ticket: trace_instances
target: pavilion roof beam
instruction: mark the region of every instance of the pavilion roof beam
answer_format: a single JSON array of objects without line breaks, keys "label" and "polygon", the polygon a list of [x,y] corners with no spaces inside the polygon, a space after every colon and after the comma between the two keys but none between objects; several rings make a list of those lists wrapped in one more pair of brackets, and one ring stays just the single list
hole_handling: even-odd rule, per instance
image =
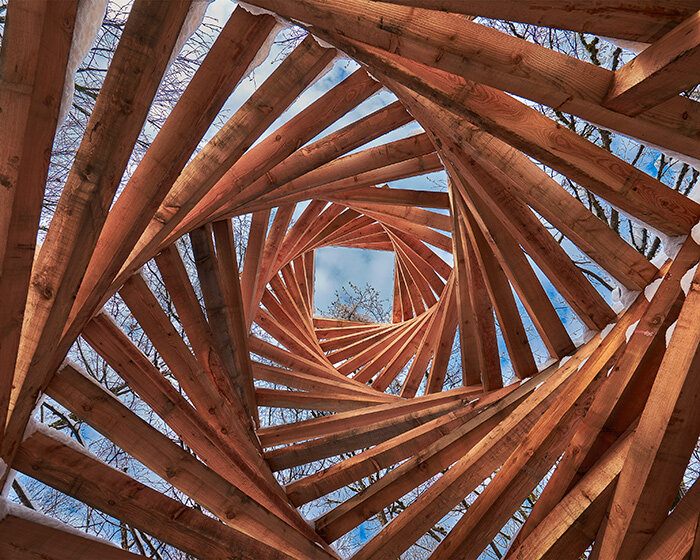
[{"label": "pavilion roof beam", "polygon": [[412,157],[402,161],[366,171],[362,171],[349,177],[342,177],[325,184],[319,185],[308,189],[300,188],[287,194],[281,194],[276,199],[266,198],[244,206],[233,212],[221,212],[220,216],[237,215],[256,210],[273,207],[278,204],[287,204],[310,200],[329,194],[336,194],[364,187],[370,187],[379,184],[442,170],[443,167],[436,153],[430,154]]},{"label": "pavilion roof beam", "polygon": [[[397,415],[387,420],[376,422],[366,427],[345,430],[340,434],[317,438],[266,452],[265,457],[273,470],[277,471],[369,447],[428,422],[433,419],[462,407],[464,403],[452,401],[407,414]],[[349,412],[362,413],[375,407],[367,407]]]},{"label": "pavilion roof beam", "polygon": [[[449,74],[357,41],[350,42],[336,34],[330,40],[336,40],[363,62],[372,65],[376,74],[383,74],[455,113],[459,118],[468,121],[582,185],[624,211],[670,235],[685,235],[700,216],[700,205],[628,163],[553,121],[541,113],[500,90]],[[672,149],[668,144],[657,143],[665,148]]]},{"label": "pavilion roof beam", "polygon": [[445,381],[447,371],[451,357],[458,323],[458,311],[456,299],[456,292],[454,282],[446,286],[445,293],[440,296],[445,299],[444,311],[439,321],[436,318],[436,326],[439,330],[439,336],[435,337],[433,349],[433,356],[427,382],[425,394],[428,394],[442,391]]},{"label": "pavilion roof beam", "polygon": [[388,3],[497,19],[507,20],[535,25],[575,31],[645,43],[653,42],[672,29],[697,10],[697,3],[693,0],[672,0],[660,5],[654,0],[636,0],[633,11],[625,0],[612,0],[598,1],[593,6],[586,0],[568,1],[564,3],[558,0],[378,0]]},{"label": "pavilion roof beam", "polygon": [[508,279],[503,271],[470,212],[463,200],[459,197],[460,216],[469,235],[470,241],[482,271],[488,292],[495,311],[508,352],[514,372],[519,379],[530,377],[538,372],[523,323]]},{"label": "pavilion roof beam", "polygon": [[273,29],[276,20],[269,16],[255,16],[238,7],[232,14],[141,160],[109,212],[72,308],[70,321],[63,338],[71,343],[83,325],[105,300],[105,293],[133,248],[204,135]]},{"label": "pavilion roof beam", "polygon": [[515,198],[508,188],[489,174],[455,144],[445,141],[445,156],[457,175],[456,187],[463,191],[462,196],[466,198],[472,193],[486,202],[502,223],[520,243],[574,310],[588,328],[600,330],[615,319],[615,315],[606,302],[562,248],[545,228],[528,207]]},{"label": "pavilion roof beam", "polygon": [[323,470],[290,483],[286,488],[287,493],[294,504],[298,506],[320,497],[384,468],[387,468],[409,457],[416,455],[446,434],[461,426],[493,405],[503,408],[497,401],[506,396],[514,387],[507,388],[484,395],[466,406],[441,416],[422,425],[378,444],[373,447],[337,463]]},{"label": "pavilion roof beam", "polygon": [[449,17],[439,12],[380,3],[369,0],[306,0],[302,2],[291,0],[252,0],[252,4],[272,10],[284,17],[301,22],[313,33],[355,56],[355,52],[336,42],[328,34],[338,31],[351,40],[368,42],[375,47],[391,52],[401,52],[405,57],[455,75],[573,114],[611,130],[700,160],[700,103],[677,96],[635,117],[629,117],[606,108],[603,103],[614,76],[612,71],[547,48],[455,15]]},{"label": "pavilion roof beam", "polygon": [[604,102],[606,107],[630,116],[635,116],[660,104],[697,85],[700,80],[698,69],[700,65],[700,11],[697,11],[616,71]]},{"label": "pavilion roof beam", "polygon": [[200,226],[209,221],[210,217],[224,205],[241,193],[266,174],[295,153],[299,146],[309,141],[329,126],[379,90],[381,85],[362,69],[358,69],[242,155],[207,193],[202,198],[170,235],[170,239],[177,238],[195,226]]},{"label": "pavilion roof beam", "polygon": [[113,285],[119,285],[134,271],[153,256],[172,232],[195,206],[282,113],[314,80],[333,58],[335,50],[321,47],[310,35],[294,49],[229,120],[186,166],[177,178],[126,261]]},{"label": "pavilion roof beam", "polygon": [[[272,543],[264,543],[237,527],[232,527],[221,522],[160,493],[140,483],[121,471],[107,466],[91,454],[82,452],[41,431],[37,431],[30,437],[22,442],[13,467],[46,484],[184,551],[206,560],[221,560],[235,554],[251,560],[263,557],[287,560],[298,557],[295,552],[286,553]],[[321,559],[334,556],[317,554]],[[238,522],[229,520],[233,525]]]},{"label": "pavilion roof beam", "polygon": [[44,242],[35,259],[33,265],[14,377],[14,383],[5,435],[0,444],[0,458],[9,465],[40,393],[63,358],[73,340],[59,343],[76,294],[135,143],[140,133],[190,5],[190,1],[179,1],[166,4],[138,1],[132,8],[113,59],[111,63],[56,209]]},{"label": "pavilion roof beam", "polygon": [[[245,336],[247,329],[241,333],[243,327],[238,320],[242,323],[243,317],[235,315],[227,299],[219,262],[219,257],[215,252],[211,231],[209,227],[203,227],[190,233],[193,253],[208,319],[218,352],[230,376],[230,384],[236,396],[227,394],[232,406],[242,406],[247,416],[253,419],[256,425],[259,423],[254,396],[253,382],[246,345],[242,347],[235,345],[241,336]],[[234,280],[238,281],[237,271]]]},{"label": "pavilion roof beam", "polygon": [[[622,560],[635,558],[662,523],[672,505],[690,457],[696,445],[700,428],[700,350],[700,324],[697,319],[700,308],[700,272],[696,272],[691,282],[690,287],[637,428],[610,507],[610,516],[603,527],[599,546],[601,558],[609,554]],[[690,237],[686,244],[695,244]]]},{"label": "pavilion roof beam", "polygon": [[55,520],[46,516],[39,517],[37,512],[13,503],[11,510],[0,521],[0,556],[17,560],[33,560],[37,558],[44,560],[90,560],[97,558],[108,560],[143,560],[147,557],[117,547],[110,541],[99,539],[90,534],[81,535],[68,525],[61,529]]},{"label": "pavilion roof beam", "polygon": [[697,536],[697,531],[700,518],[697,513],[700,508],[700,485],[694,483],[692,487],[687,491],[638,556],[639,560],[662,560],[667,559],[680,560],[691,552],[690,560],[695,560],[692,555],[697,552],[700,541]]},{"label": "pavilion roof beam", "polygon": [[[645,306],[639,303],[618,322],[604,342],[591,341],[595,349],[581,369],[574,375],[567,362],[554,377],[550,377],[541,388],[547,387],[545,391],[535,391],[532,396],[502,422],[494,431],[509,430],[509,437],[517,436],[511,425],[528,417],[532,422],[498,463],[501,468],[434,552],[436,558],[476,558],[561,454],[568,435],[583,411],[576,403],[585,404],[597,385],[596,379],[624,343],[626,330],[641,314]],[[414,542],[496,469],[481,470],[476,477],[471,475],[472,461],[477,461],[483,447],[489,448],[500,439],[491,434],[470,450],[424,493],[354,555],[353,560],[363,560],[375,554],[398,555]],[[554,394],[551,401],[542,401],[546,396]],[[542,405],[538,414],[533,409],[537,404]],[[468,536],[470,545],[463,546]],[[565,383],[571,375],[571,383]]]},{"label": "pavilion roof beam", "polygon": [[[369,517],[441,471],[447,471],[409,507],[425,515],[442,517],[451,507],[442,502],[421,496],[426,493],[455,493],[450,499],[457,503],[499,467],[550,404],[579,365],[595,349],[594,342],[582,349],[562,369],[553,367],[511,391],[507,388],[496,391],[500,396],[504,390],[509,392],[501,400],[464,424],[441,437],[385,475],[381,479],[316,520],[316,530],[329,542],[334,541]],[[381,530],[375,540],[395,539],[399,547],[409,545],[407,532],[415,531],[415,535],[424,534],[422,527],[416,528],[417,523],[430,523],[421,517],[413,518],[413,524],[409,523],[410,516],[399,515],[392,522],[393,528],[388,531]],[[540,381],[544,381],[543,390],[528,395]],[[374,553],[377,542],[372,543],[361,555]]]},{"label": "pavilion roof beam", "polygon": [[0,61],[0,106],[3,116],[0,120],[0,203],[0,291],[4,303],[0,309],[0,440],[4,433],[30,280],[43,197],[48,172],[51,148],[56,130],[78,1],[60,3],[46,2],[23,3],[14,2],[6,8],[7,24],[4,29]]},{"label": "pavilion roof beam", "polygon": [[[273,484],[274,478],[261,460],[259,452],[246,439],[246,435],[240,431],[239,422],[232,413],[226,414],[226,408],[219,406],[223,420],[209,418],[209,410],[193,407],[149,361],[120,329],[108,318],[101,314],[93,318],[86,326],[84,338],[170,428],[215,472],[244,493],[290,525],[299,527],[302,521]],[[82,387],[89,394],[95,394],[91,385],[87,385],[74,368],[58,374],[70,379],[78,391]],[[57,399],[65,406],[75,411],[74,401]],[[182,373],[178,372],[176,379],[183,379]],[[49,391],[61,384],[57,381],[52,387]]]},{"label": "pavilion roof beam", "polygon": [[[433,153],[436,150],[424,133],[420,133],[334,159],[318,167],[312,167],[303,174],[292,179],[274,188],[270,193],[256,198],[248,205],[243,205],[239,210],[258,209],[264,203],[268,203],[273,206],[286,202],[287,196],[306,192],[315,194],[315,187],[319,187],[383,168],[393,164],[405,162],[411,159]],[[358,185],[355,179],[347,185],[348,190],[352,187],[376,185],[384,180],[375,177],[370,183]],[[328,190],[336,192],[338,184]],[[232,212],[235,208],[226,208]]]},{"label": "pavilion roof beam", "polygon": [[[277,208],[263,247],[260,261],[255,273],[254,291],[249,292],[250,301],[246,302],[251,313],[247,318],[247,326],[250,327],[255,319],[259,305],[269,280],[277,269],[275,266],[280,253],[284,248],[289,228],[296,206],[295,204],[289,204]],[[317,206],[312,202],[304,211],[291,228],[297,228],[311,209]]]},{"label": "pavilion roof beam", "polygon": [[249,330],[252,323],[253,312],[252,307],[257,288],[260,281],[259,272],[265,247],[265,242],[268,231],[269,222],[271,213],[270,209],[256,211],[252,214],[242,272],[240,276],[241,296],[243,304],[247,330]]},{"label": "pavilion roof beam", "polygon": [[[292,152],[257,179],[245,183],[220,207],[216,210],[215,215],[245,205],[266,195],[274,194],[278,187],[335,159],[365,144],[410,122],[412,118],[399,102],[394,102],[344,127]],[[327,124],[331,117],[336,116],[346,107],[348,101],[338,107],[333,106],[338,96],[344,101],[343,93],[346,88],[350,91],[344,95],[357,103],[363,98],[359,94],[365,95],[365,91],[354,92],[352,86],[356,87],[352,82],[343,88],[335,88],[308,108],[309,110],[300,114],[302,124],[310,116],[316,116],[317,110],[328,111],[327,105],[333,110],[330,116],[319,123],[315,123],[314,130],[319,130],[319,124]],[[378,83],[373,80],[362,87],[368,92],[375,93]],[[361,83],[366,82],[368,78],[364,78]],[[309,138],[307,133],[302,139]],[[294,124],[294,118],[290,123]]]},{"label": "pavilion roof beam", "polygon": [[656,269],[649,261],[602,221],[595,216],[551,177],[521,152],[495,137],[469,124],[453,112],[401,86],[397,86],[403,99],[439,116],[441,122],[446,123],[445,132],[449,131],[453,140],[460,144],[462,148],[491,174],[510,187],[513,193],[539,213],[610,274],[628,288],[638,290],[644,288],[654,276]]},{"label": "pavilion roof beam", "polygon": [[572,353],[575,348],[572,341],[547,294],[536,275],[516,239],[504,228],[500,227],[500,221],[487,204],[475,196],[467,198],[462,197],[478,224],[483,234],[513,285],[551,356],[561,358]]},{"label": "pavilion roof beam", "polygon": [[[453,223],[452,240],[453,266],[453,281],[455,285],[456,301],[458,308],[458,322],[462,376],[462,381],[465,386],[481,384],[481,362],[479,358],[480,344],[477,320],[469,293],[470,281],[467,259],[468,258],[467,247],[468,239],[464,225],[459,219],[458,195],[452,180],[448,184],[451,207],[451,215]],[[417,363],[422,366],[426,358]]]}]

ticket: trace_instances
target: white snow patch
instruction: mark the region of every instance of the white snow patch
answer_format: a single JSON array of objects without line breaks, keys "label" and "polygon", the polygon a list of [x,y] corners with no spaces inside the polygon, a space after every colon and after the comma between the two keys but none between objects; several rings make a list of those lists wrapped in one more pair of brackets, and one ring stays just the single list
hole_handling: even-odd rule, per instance
[{"label": "white snow patch", "polygon": [[684,243],[688,236],[669,237],[661,232],[656,232],[660,239],[661,239],[663,250],[667,258],[671,259],[675,259],[678,253],[682,247]]},{"label": "white snow patch", "polygon": [[662,267],[665,263],[667,259],[666,255],[663,251],[659,250],[656,254],[651,260],[651,264],[657,268],[657,269]]},{"label": "white snow patch", "polygon": [[244,79],[249,77],[268,57],[275,40],[279,32],[286,26],[278,21],[279,22],[275,25],[249,65],[246,69],[243,75]]},{"label": "white snow patch", "polygon": [[699,222],[692,228],[690,236],[697,245],[700,245],[700,222]]},{"label": "white snow patch", "polygon": [[612,307],[615,312],[618,313],[630,307],[631,304],[636,300],[640,293],[640,291],[629,290],[623,285],[619,284],[617,288],[615,288],[611,294],[612,303]]},{"label": "white snow patch", "polygon": [[651,283],[645,288],[644,293],[646,299],[651,302],[659,287],[663,279],[662,278],[658,278]]},{"label": "white snow patch", "polygon": [[559,366],[560,368],[564,366],[571,358],[571,356],[564,356],[559,363]]},{"label": "white snow patch", "polygon": [[584,344],[588,342],[595,336],[599,333],[599,332],[588,328],[585,324],[582,323],[583,330],[581,335],[573,341],[576,347],[582,346]]},{"label": "white snow patch", "polygon": [[601,338],[603,341],[612,330],[616,324],[614,322],[607,325],[606,326],[600,333]]},{"label": "white snow patch", "polygon": [[[7,464],[0,458],[0,480],[4,477],[7,471],[7,477],[4,485],[0,490],[0,499],[6,498],[9,494],[10,489],[16,475],[16,471],[13,469],[9,469],[9,473],[8,471]],[[2,514],[0,514],[0,519],[2,519]]]},{"label": "white snow patch", "polygon": [[669,345],[674,331],[677,323],[677,321],[676,321],[668,328],[665,334],[665,344],[668,349]]},{"label": "white snow patch", "polygon": [[603,39],[612,43],[621,48],[638,54],[645,50],[650,45],[647,43],[616,38],[611,38],[602,36]]},{"label": "white snow patch", "polygon": [[557,358],[550,357],[548,360],[543,363],[538,367],[538,371],[542,371],[553,365],[557,362]]},{"label": "white snow patch", "polygon": [[[92,453],[77,441],[64,433],[34,419],[31,419],[24,434],[23,441],[29,438],[37,432],[62,444],[88,457],[93,460],[97,461],[123,475],[122,471],[107,463]],[[73,367],[77,367],[71,364]]]},{"label": "white snow patch", "polygon": [[579,372],[586,363],[588,359],[588,357],[581,361],[582,362],[578,365],[577,370]]},{"label": "white snow patch", "polygon": [[269,10],[252,5],[241,1],[237,1],[238,6],[245,10],[251,14],[256,16],[263,15],[270,15],[279,20],[279,16],[275,13]]},{"label": "white snow patch", "polygon": [[206,10],[211,0],[193,0],[172,51],[167,67],[169,67],[178,55],[182,47],[185,43],[199,27],[203,21]]},{"label": "white snow patch", "polygon": [[698,268],[698,264],[694,265],[696,266],[690,268],[684,275],[681,279],[680,284],[683,291],[686,296],[687,296],[691,286],[692,281]]},{"label": "white snow patch", "polygon": [[626,342],[630,342],[629,341],[635,330],[639,322],[639,320],[634,323],[628,327],[625,334]]},{"label": "white snow patch", "polygon": [[57,124],[58,129],[63,124],[70,110],[73,100],[75,75],[79,66],[90,50],[104,18],[108,0],[80,0],[77,10],[75,24],[66,72],[62,97]]},{"label": "white snow patch", "polygon": [[118,548],[115,543],[84,532],[78,529],[26,507],[9,501],[5,499],[0,499],[0,520],[9,515],[13,517],[24,519],[31,522],[62,531],[106,545]]}]

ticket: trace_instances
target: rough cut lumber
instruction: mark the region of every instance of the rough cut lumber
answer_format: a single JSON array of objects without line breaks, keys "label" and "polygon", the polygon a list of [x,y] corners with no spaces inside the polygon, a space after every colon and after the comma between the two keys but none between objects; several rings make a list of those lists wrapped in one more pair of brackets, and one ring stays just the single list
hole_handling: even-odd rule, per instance
[{"label": "rough cut lumber", "polygon": [[[694,555],[697,545],[697,528],[700,523],[700,487],[696,483],[689,489],[644,548],[639,555],[639,560],[662,560],[667,559],[680,560],[692,550]],[[695,559],[691,554],[691,560]]]},{"label": "rough cut lumber", "polygon": [[309,554],[314,557],[328,558],[309,540],[315,538],[301,518],[292,526],[289,521],[283,521],[214,471],[208,468],[195,457],[133,413],[115,397],[84,374],[67,365],[62,372],[56,375],[49,389],[51,396],[75,413],[84,418],[95,428],[154,472],[220,518],[224,523],[290,554]]},{"label": "rough cut lumber", "polygon": [[369,76],[363,69],[356,71],[244,154],[203,197],[170,236],[176,238],[193,227],[192,225],[200,226],[226,202],[251,186],[257,180],[291,155],[300,144],[304,144],[377,91],[380,87],[379,83]]},{"label": "rough cut lumber", "polygon": [[72,341],[82,325],[95,310],[105,291],[112,282],[141,235],[219,111],[243,76],[247,68],[274,26],[274,18],[267,16],[253,16],[244,10],[236,8],[185,90],[141,160],[109,213],[72,309],[70,323],[63,337]]},{"label": "rough cut lumber", "polygon": [[135,270],[146,262],[198,202],[221,178],[226,172],[310,83],[333,58],[334,50],[320,47],[311,37],[307,37],[282,62],[269,77],[218,132],[206,146],[189,162],[173,185],[127,260],[115,282],[119,284]]},{"label": "rough cut lumber", "polygon": [[674,97],[698,83],[697,69],[700,64],[700,11],[697,11],[646,49],[631,61],[615,71],[610,88],[604,103],[606,107],[631,116],[637,115]]},{"label": "rough cut lumber", "polygon": [[111,468],[89,454],[81,452],[38,430],[21,444],[13,464],[16,469],[44,483],[188,553],[207,560],[225,560],[234,555],[252,560],[262,558],[288,559],[295,558],[236,529],[160,493],[136,481],[121,471]]},{"label": "rough cut lumber", "polygon": [[4,433],[32,266],[35,252],[36,238],[49,165],[49,156],[56,128],[78,1],[74,0],[60,3],[47,1],[35,2],[15,2],[8,7],[0,57],[0,111],[3,116],[0,120],[0,253],[0,293],[4,302],[0,310],[0,440]]},{"label": "rough cut lumber", "polygon": [[[700,273],[695,273],[687,296],[636,431],[611,504],[611,513],[603,529],[600,550],[601,557],[608,555],[624,560],[636,557],[654,532],[659,528],[672,504],[690,456],[697,443],[700,426],[700,377],[698,373],[700,366],[700,324],[697,319],[700,308]],[[686,243],[694,243],[690,238]]]},{"label": "rough cut lumber", "polygon": [[602,105],[612,78],[612,71],[482,25],[463,17],[416,8],[412,9],[365,0],[306,0],[302,2],[287,0],[253,0],[254,4],[301,22],[314,33],[352,54],[357,55],[329,35],[338,30],[348,39],[368,42],[373,46],[389,52],[401,52],[402,56],[458,76],[558,109],[622,134],[696,158],[700,158],[700,103],[677,96],[633,118],[610,110]]},{"label": "rough cut lumber", "polygon": [[13,509],[0,522],[0,552],[5,558],[17,560],[34,560],[38,558],[45,560],[90,560],[97,558],[108,560],[136,560],[146,558],[118,548],[108,541],[102,541],[90,535],[80,536],[72,527],[66,526],[66,529],[58,529],[53,519],[40,520],[39,514],[21,506],[13,505]]},{"label": "rough cut lumber", "polygon": [[[700,210],[698,205],[635,167],[585,139],[511,96],[497,89],[428,67],[391,53],[371,48],[363,43],[342,41],[342,46],[357,56],[377,66],[377,71],[427,97],[483,130],[540,161],[647,223],[657,222],[656,228],[671,235],[683,235],[696,220]],[[661,212],[667,216],[660,220]]]},{"label": "rough cut lumber", "polygon": [[52,219],[51,225],[33,266],[14,378],[14,386],[5,436],[0,445],[0,457],[9,465],[38,397],[53,371],[60,363],[72,342],[59,342],[77,290],[107,215],[111,203],[146,117],[189,7],[190,1],[178,1],[166,4],[141,0],[133,6],[104,82]]},{"label": "rough cut lumber", "polygon": [[624,0],[612,0],[598,1],[593,5],[589,1],[531,0],[379,0],[384,2],[476,16],[508,20],[561,29],[566,29],[603,36],[630,40],[645,43],[653,42],[682,22],[684,18],[691,16],[697,8],[697,3],[693,0],[668,0],[660,4],[654,0],[636,0],[632,11],[628,2]]}]

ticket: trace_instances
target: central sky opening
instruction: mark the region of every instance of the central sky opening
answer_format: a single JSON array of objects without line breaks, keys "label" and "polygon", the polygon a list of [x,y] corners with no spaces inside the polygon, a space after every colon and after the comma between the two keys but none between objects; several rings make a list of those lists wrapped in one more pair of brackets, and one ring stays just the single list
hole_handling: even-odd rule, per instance
[{"label": "central sky opening", "polygon": [[349,282],[363,290],[368,283],[376,290],[386,310],[391,314],[393,292],[394,270],[394,253],[390,251],[334,247],[326,247],[315,250],[315,267],[314,298],[316,313],[320,315],[327,315],[329,307],[336,298],[336,292],[341,292],[343,287],[349,288]]}]

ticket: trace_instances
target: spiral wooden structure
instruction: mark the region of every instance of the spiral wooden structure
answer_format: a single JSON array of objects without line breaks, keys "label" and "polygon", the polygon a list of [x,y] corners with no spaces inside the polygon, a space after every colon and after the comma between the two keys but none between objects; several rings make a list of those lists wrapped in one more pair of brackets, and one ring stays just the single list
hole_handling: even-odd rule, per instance
[{"label": "spiral wooden structure", "polygon": [[[476,560],[545,476],[548,482],[505,557],[578,559],[592,544],[591,559],[700,559],[700,489],[696,483],[678,502],[678,489],[700,433],[700,273],[688,272],[700,260],[700,247],[689,233],[700,218],[700,205],[552,120],[519,99],[546,105],[693,161],[700,160],[700,111],[696,102],[678,94],[700,81],[700,3],[696,0],[579,1],[479,0],[254,0],[250,2],[310,31],[209,142],[191,155],[275,27],[273,16],[236,8],[161,130],[115,200],[116,192],[190,6],[189,0],[135,0],[44,243],[34,247],[78,0],[10,0],[0,63],[0,451],[4,483],[13,468],[200,559],[337,558],[331,543],[418,486],[422,493],[355,553],[353,559],[397,558],[486,480],[491,480],[429,558]],[[393,322],[372,324],[314,317],[314,250],[326,246],[369,248],[395,252]],[[212,514],[182,505],[29,420],[44,392]],[[9,510],[0,522],[0,554],[3,558],[124,559],[139,556]],[[615,73],[476,23],[472,16],[506,19],[651,45]],[[668,237],[688,236],[677,255],[658,270],[549,176],[535,159]],[[133,412],[64,357],[80,335],[190,448],[191,454]],[[543,224],[540,215],[627,290],[645,292],[618,316]],[[361,64],[356,71],[276,130],[257,140],[338,54],[337,48]],[[117,291],[175,378],[181,393],[101,308]],[[387,475],[308,524],[296,508],[394,465]],[[576,347],[536,274],[538,267],[590,331],[602,332]],[[180,336],[138,270],[153,258],[187,336]],[[384,86],[399,100],[327,135],[322,132]],[[258,406],[309,409],[333,413],[291,424],[259,427]],[[443,168],[450,178],[447,192],[410,191],[380,185]],[[273,472],[358,450],[352,457],[281,487]],[[555,364],[539,371],[516,302],[520,301]],[[244,262],[237,264],[231,216],[253,214]],[[370,148],[356,149],[416,119],[425,132]],[[462,385],[442,390],[455,336],[461,349]],[[517,380],[504,386],[496,332],[496,320]],[[186,234],[195,256],[197,279],[189,275],[175,242]],[[253,323],[270,335],[268,341],[250,334]],[[288,389],[255,387],[254,379]],[[453,253],[453,267],[435,248]],[[311,201],[293,222],[295,207]]]}]

